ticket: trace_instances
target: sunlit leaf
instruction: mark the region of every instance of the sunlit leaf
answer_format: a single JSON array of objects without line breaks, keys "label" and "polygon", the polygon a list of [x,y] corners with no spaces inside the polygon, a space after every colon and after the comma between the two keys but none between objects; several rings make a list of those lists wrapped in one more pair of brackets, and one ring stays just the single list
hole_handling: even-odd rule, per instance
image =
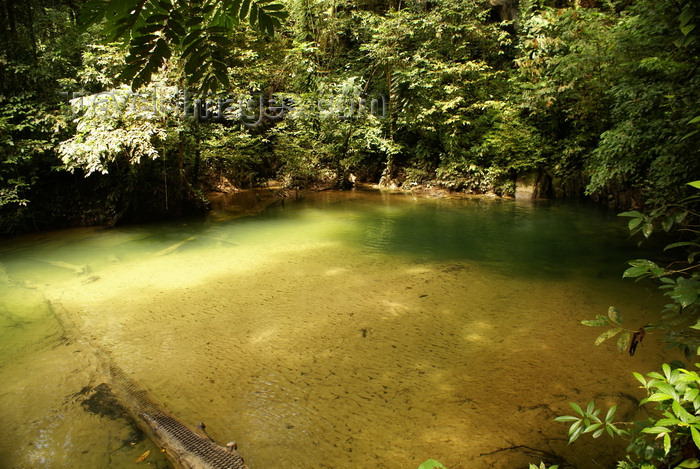
[{"label": "sunlit leaf", "polygon": [[674,399],[670,395],[663,393],[654,393],[648,397],[643,400],[642,402],[660,402]]},{"label": "sunlit leaf", "polygon": [[573,402],[569,402],[570,406],[579,414],[582,416],[584,416],[585,415],[583,411],[580,406],[577,403]]},{"label": "sunlit leaf", "polygon": [[689,282],[684,279],[670,292],[669,296],[679,303],[684,308],[696,302],[698,295],[698,289],[693,283]]},{"label": "sunlit leaf", "polygon": [[698,418],[694,416],[687,411],[675,400],[672,404],[672,408],[677,417],[684,423],[692,423],[697,422]]},{"label": "sunlit leaf", "polygon": [[421,463],[418,467],[418,469],[446,469],[444,465],[443,465],[439,462],[433,459],[429,459]]},{"label": "sunlit leaf", "polygon": [[691,402],[695,400],[700,394],[700,389],[696,388],[687,388],[685,392],[683,398],[687,401]]},{"label": "sunlit leaf", "polygon": [[665,363],[663,364],[662,365],[662,370],[664,373],[666,379],[670,380],[671,378],[671,368],[669,364]]},{"label": "sunlit leaf", "polygon": [[643,433],[657,434],[664,433],[668,433],[670,430],[668,428],[657,426],[653,426],[655,427],[649,427],[642,430]]},{"label": "sunlit leaf", "polygon": [[[600,423],[595,423],[588,426],[584,429],[582,433],[588,433],[593,431],[601,427],[602,424]],[[601,428],[601,431],[605,429],[603,428]]]},{"label": "sunlit leaf", "polygon": [[581,324],[588,326],[596,327],[597,326],[608,325],[609,323],[608,318],[605,317],[601,315],[597,315],[596,319],[592,320],[583,320],[582,319]]},{"label": "sunlit leaf", "polygon": [[621,325],[622,323],[622,317],[620,311],[616,308],[612,306],[610,306],[608,310],[608,316],[611,321],[616,324]]},{"label": "sunlit leaf", "polygon": [[618,338],[617,345],[618,351],[623,352],[627,350],[629,346],[630,342],[631,336],[630,332],[625,332]]},{"label": "sunlit leaf", "polygon": [[595,406],[594,402],[592,401],[590,401],[587,406],[586,411],[587,414],[590,415],[593,413]]},{"label": "sunlit leaf", "polygon": [[570,443],[569,444],[576,440],[582,433],[583,427],[579,427],[571,434],[570,435],[568,443]]},{"label": "sunlit leaf", "polygon": [[673,386],[667,383],[663,382],[656,382],[652,388],[656,388],[654,392],[658,392],[666,394],[670,396],[674,399],[678,399],[678,394]]},{"label": "sunlit leaf", "polygon": [[670,426],[682,424],[682,423],[679,419],[673,418],[665,418],[657,421],[656,422],[656,426],[661,426],[665,427],[670,425]]},{"label": "sunlit leaf", "polygon": [[639,277],[648,273],[649,273],[649,268],[646,266],[634,266],[627,269],[623,272],[623,278],[634,278]]},{"label": "sunlit leaf", "polygon": [[673,225],[674,220],[670,217],[666,218],[662,221],[662,227],[665,232],[669,232]]},{"label": "sunlit leaf", "polygon": [[630,231],[634,229],[640,225],[642,223],[643,219],[641,218],[632,218],[628,223],[628,228]]},{"label": "sunlit leaf", "polygon": [[613,337],[622,331],[620,328],[614,328],[606,331],[601,334],[596,338],[595,343],[596,346]]},{"label": "sunlit leaf", "polygon": [[625,217],[637,217],[642,218],[643,216],[643,214],[641,212],[637,211],[628,211],[620,213],[619,212],[618,216]]},{"label": "sunlit leaf", "polygon": [[608,411],[606,414],[605,421],[606,422],[610,422],[612,419],[616,411],[616,405],[613,405]]},{"label": "sunlit leaf", "polygon": [[584,427],[583,428],[584,421],[579,419],[579,420],[573,423],[570,427],[567,434],[571,435],[577,431],[577,430],[581,431]]}]

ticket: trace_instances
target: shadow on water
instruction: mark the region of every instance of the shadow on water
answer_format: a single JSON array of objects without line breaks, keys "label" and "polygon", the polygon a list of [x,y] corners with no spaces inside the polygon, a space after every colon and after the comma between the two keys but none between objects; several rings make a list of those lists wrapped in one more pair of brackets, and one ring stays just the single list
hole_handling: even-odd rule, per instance
[{"label": "shadow on water", "polygon": [[[4,250],[6,266],[11,269],[13,259],[20,259],[23,264],[34,261],[38,270],[45,268],[49,262],[56,271],[88,269],[98,270],[101,265],[133,260],[145,255],[167,255],[173,252],[214,246],[235,247],[257,238],[260,231],[275,230],[268,242],[284,242],[284,230],[307,230],[309,240],[321,235],[324,239],[354,245],[367,253],[392,254],[411,257],[418,261],[460,260],[481,263],[504,275],[547,277],[567,275],[573,271],[602,278],[620,277],[629,259],[650,257],[660,251],[653,240],[640,247],[627,238],[626,221],[605,210],[583,203],[545,201],[532,203],[490,198],[418,198],[403,194],[388,194],[375,191],[353,191],[310,194],[297,200],[277,201],[255,216],[247,211],[226,217],[218,215],[175,222],[113,229],[106,232],[95,230],[73,230],[66,238],[42,236],[18,249]],[[90,256],[92,248],[100,250],[109,249],[110,255],[97,260]],[[316,223],[316,217],[326,220],[325,224]]]},{"label": "shadow on water", "polygon": [[[627,237],[626,221],[603,209],[587,203],[542,201],[532,202],[485,198],[417,198],[400,194],[384,194],[373,192],[360,192],[347,198],[327,193],[321,201],[324,211],[335,211],[337,217],[345,222],[337,225],[331,235],[340,241],[352,243],[369,253],[393,254],[412,257],[417,261],[465,260],[486,264],[495,271],[507,275],[545,277],[569,275],[573,271],[602,278],[620,277],[630,259],[651,257],[659,252],[655,239],[641,247]],[[309,210],[318,209],[319,201],[314,200],[272,207],[261,218],[297,220],[308,216]]]}]

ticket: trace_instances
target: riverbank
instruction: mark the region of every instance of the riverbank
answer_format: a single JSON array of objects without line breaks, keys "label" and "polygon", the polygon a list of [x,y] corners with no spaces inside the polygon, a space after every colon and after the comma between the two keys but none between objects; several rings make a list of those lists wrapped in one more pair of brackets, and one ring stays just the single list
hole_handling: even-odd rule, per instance
[{"label": "riverbank", "polygon": [[[230,184],[206,183],[201,190],[187,191],[187,195],[174,200],[164,197],[164,192],[157,197],[130,198],[122,202],[106,193],[76,193],[76,200],[71,202],[58,198],[50,216],[40,208],[44,220],[40,223],[37,217],[30,216],[22,221],[4,218],[0,224],[0,237],[64,229],[92,227],[109,227],[121,225],[146,224],[203,216],[231,218],[254,215],[272,205],[298,201],[331,191],[339,190],[332,181],[321,181],[302,187],[290,187],[277,180],[271,180],[249,188],[237,188]],[[515,185],[516,191],[511,195],[496,192],[492,189],[477,190],[468,185],[457,189],[436,181],[428,181],[421,183],[393,180],[378,182],[363,182],[354,180],[350,186],[341,192],[359,192],[374,191],[390,194],[402,194],[415,197],[460,199],[481,198],[528,201],[565,200],[587,200],[578,194],[574,197],[563,193],[553,197],[544,196],[548,193],[528,179]],[[587,199],[616,211],[621,199],[626,203],[637,199],[618,194],[604,200],[600,197]]]}]

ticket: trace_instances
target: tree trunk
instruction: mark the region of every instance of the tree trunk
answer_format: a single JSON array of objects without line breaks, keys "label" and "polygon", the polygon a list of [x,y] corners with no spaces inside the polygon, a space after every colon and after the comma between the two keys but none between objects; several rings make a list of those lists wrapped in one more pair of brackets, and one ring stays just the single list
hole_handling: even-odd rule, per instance
[{"label": "tree trunk", "polygon": [[[394,136],[395,126],[393,112],[394,102],[393,83],[391,73],[392,69],[391,62],[388,62],[386,68],[386,78],[388,94],[389,108],[389,140],[393,142],[394,140]],[[388,179],[393,179],[394,167],[393,154],[387,154],[387,161],[385,173]]]}]

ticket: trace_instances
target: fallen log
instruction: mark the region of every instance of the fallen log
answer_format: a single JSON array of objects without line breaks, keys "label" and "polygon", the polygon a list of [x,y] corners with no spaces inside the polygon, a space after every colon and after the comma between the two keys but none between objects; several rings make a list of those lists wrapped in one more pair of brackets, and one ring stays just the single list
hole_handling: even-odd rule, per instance
[{"label": "fallen log", "polygon": [[48,304],[64,331],[64,336],[71,336],[89,348],[99,363],[98,370],[105,378],[117,400],[135,422],[158,447],[162,448],[175,469],[247,469],[243,459],[236,449],[236,443],[229,443],[224,447],[217,444],[204,433],[204,425],[200,424],[199,429],[205,436],[200,435],[196,429],[181,422],[153,399],[148,391],[137,383],[112,361],[106,353],[80,335],[63,306],[59,303],[47,301]]}]

